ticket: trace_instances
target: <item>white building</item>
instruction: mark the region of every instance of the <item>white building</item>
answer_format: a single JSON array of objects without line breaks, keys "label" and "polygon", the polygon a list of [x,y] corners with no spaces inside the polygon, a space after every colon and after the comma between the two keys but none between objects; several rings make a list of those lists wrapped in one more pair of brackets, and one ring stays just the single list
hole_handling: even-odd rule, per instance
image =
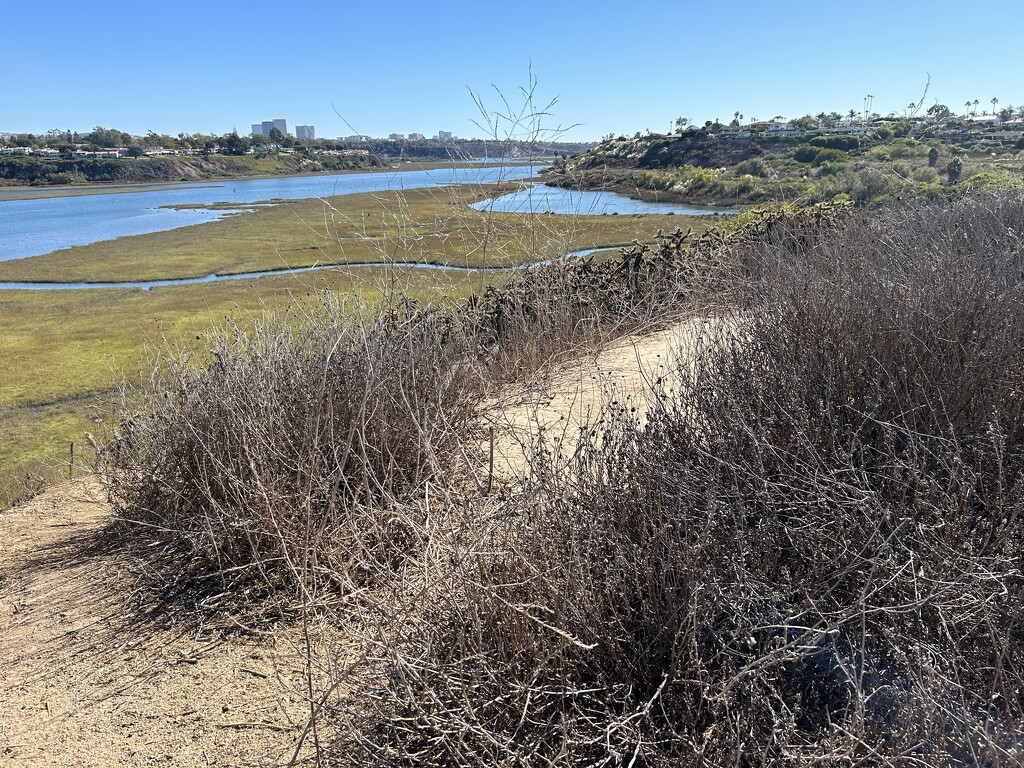
[{"label": "white building", "polygon": [[388,139],[394,141],[401,141],[405,139],[404,134],[398,133],[390,133]]},{"label": "white building", "polygon": [[800,130],[787,121],[783,123],[774,123],[770,125],[765,132],[768,136],[779,137],[800,136],[804,135],[804,131]]},{"label": "white building", "polygon": [[302,140],[315,140],[316,137],[315,132],[315,126],[311,125],[299,125],[295,127],[296,134],[296,138]]},{"label": "white building", "polygon": [[448,131],[439,131],[437,136],[438,140],[443,141],[450,141],[453,137],[452,132]]},{"label": "white building", "polygon": [[264,121],[259,124],[252,124],[252,136],[269,136],[271,130],[276,128],[285,136],[289,135],[287,129],[287,123],[286,119],[272,119],[274,120]]},{"label": "white building", "polygon": [[408,137],[410,141],[421,141],[425,139],[425,135],[421,133],[410,133]]}]

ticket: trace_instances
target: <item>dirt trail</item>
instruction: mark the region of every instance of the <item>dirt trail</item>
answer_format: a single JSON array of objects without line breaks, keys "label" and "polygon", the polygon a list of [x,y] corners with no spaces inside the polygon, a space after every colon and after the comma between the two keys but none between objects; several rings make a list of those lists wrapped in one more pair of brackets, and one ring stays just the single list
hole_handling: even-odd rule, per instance
[{"label": "dirt trail", "polygon": [[515,392],[510,392],[489,406],[485,420],[494,430],[495,473],[500,476],[520,474],[527,471],[538,442],[549,448],[555,448],[569,456],[578,443],[585,426],[593,425],[603,405],[609,404],[636,415],[641,421],[660,388],[670,389],[681,353],[691,346],[703,323],[694,319],[651,334],[629,336],[570,364],[560,366],[539,382]]},{"label": "dirt trail", "polygon": [[131,561],[103,545],[100,534],[112,515],[99,485],[93,478],[63,484],[26,504],[0,513],[0,764],[34,766],[266,766],[287,764],[305,721],[304,662],[294,630],[262,635],[175,625],[172,619],[129,611],[133,595],[124,589],[134,582]]},{"label": "dirt trail", "polygon": [[[0,512],[0,764],[32,766],[287,766],[302,733],[308,710],[301,632],[294,626],[261,633],[197,626],[169,615],[138,610],[141,596],[132,592],[141,563],[111,548],[103,532],[112,515],[98,481],[89,478],[64,484],[19,507]],[[668,373],[674,345],[687,338],[693,324],[641,337],[625,339],[599,353],[556,369],[539,385],[509,395],[487,409],[494,430],[497,473],[524,472],[528,465],[526,446],[540,433],[569,451],[579,437],[580,424],[587,422],[606,397],[643,413],[653,384]],[[331,633],[315,635],[326,645]]]}]

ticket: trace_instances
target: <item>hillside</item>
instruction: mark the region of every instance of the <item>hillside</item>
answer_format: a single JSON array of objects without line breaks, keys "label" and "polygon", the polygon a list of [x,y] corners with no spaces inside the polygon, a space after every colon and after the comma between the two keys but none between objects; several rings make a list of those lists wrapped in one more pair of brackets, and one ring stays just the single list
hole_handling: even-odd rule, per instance
[{"label": "hillside", "polygon": [[379,166],[380,161],[368,156],[325,156],[316,158],[295,154],[237,157],[212,154],[178,157],[152,157],[105,159],[48,159],[29,157],[0,157],[0,185],[58,185],[92,183],[172,182],[257,175],[278,175],[345,170]]},{"label": "hillside", "polygon": [[[1024,483],[1024,258],[1019,231],[1024,195],[1002,190],[870,213],[846,204],[746,212],[700,234],[675,231],[651,246],[541,265],[459,302],[420,304],[404,296],[378,310],[333,300],[211,333],[201,360],[171,351],[125,392],[126,413],[99,457],[105,500],[94,485],[72,485],[0,516],[2,599],[8,612],[0,652],[9,707],[0,710],[4,748],[21,759],[66,755],[73,743],[139,766],[161,758],[201,764],[280,764],[296,745],[318,764],[415,766],[774,765],[800,766],[1020,765],[1024,701],[1023,575]],[[67,677],[43,674],[57,659],[69,660]]]},{"label": "hillside", "polygon": [[642,199],[714,205],[729,205],[772,202],[799,202],[803,204],[847,200],[859,206],[876,206],[913,199],[938,200],[964,190],[1024,186],[1024,159],[1021,154],[1023,142],[958,133],[920,132],[916,135],[896,135],[889,128],[879,128],[877,132],[858,134],[798,132],[795,136],[734,130],[715,132],[696,130],[677,135],[651,134],[609,138],[589,150],[558,161],[544,174],[547,184],[578,189],[611,190]]}]

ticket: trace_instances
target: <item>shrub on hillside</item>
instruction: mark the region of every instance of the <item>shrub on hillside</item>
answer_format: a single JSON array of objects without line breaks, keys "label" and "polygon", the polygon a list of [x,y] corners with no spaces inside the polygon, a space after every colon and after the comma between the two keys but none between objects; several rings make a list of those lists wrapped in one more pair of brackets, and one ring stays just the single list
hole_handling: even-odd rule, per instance
[{"label": "shrub on hillside", "polygon": [[428,482],[447,487],[472,411],[473,388],[459,374],[458,362],[466,358],[448,317],[395,309],[362,321],[358,313],[334,305],[300,319],[292,316],[265,319],[250,329],[227,327],[211,335],[208,363],[198,363],[185,353],[160,361],[139,386],[126,389],[123,403],[130,416],[105,454],[105,476],[117,516],[136,536],[164,542],[175,554],[170,566],[183,577],[213,577],[218,585],[237,587],[232,597],[239,598],[253,585],[268,591],[328,586],[337,592],[352,589],[407,556],[416,543],[419,501]]},{"label": "shrub on hillside", "polygon": [[1018,563],[1024,540],[1024,397],[1024,250],[1015,231],[1024,216],[1024,198],[978,198],[819,231],[783,216],[734,248],[722,269],[737,279],[735,309],[699,337],[644,427],[616,405],[597,423],[567,471],[562,456],[540,464],[533,487],[501,513],[483,544],[452,558],[463,566],[430,572],[430,585],[382,638],[388,678],[359,712],[362,729],[352,747],[394,765],[963,765],[1017,766],[1024,719],[1024,582]]},{"label": "shrub on hillside", "polygon": [[836,149],[846,151],[857,149],[860,145],[860,137],[852,135],[832,135],[828,136],[816,136],[811,138],[809,142],[810,146],[832,149]]}]

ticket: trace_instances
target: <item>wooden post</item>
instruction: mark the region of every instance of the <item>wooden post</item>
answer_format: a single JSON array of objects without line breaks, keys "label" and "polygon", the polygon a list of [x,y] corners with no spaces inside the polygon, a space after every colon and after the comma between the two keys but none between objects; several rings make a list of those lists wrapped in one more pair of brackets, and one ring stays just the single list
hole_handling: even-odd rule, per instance
[{"label": "wooden post", "polygon": [[75,446],[74,441],[71,441],[70,446],[70,454],[69,475],[69,479],[73,479],[74,467],[74,450]]}]

